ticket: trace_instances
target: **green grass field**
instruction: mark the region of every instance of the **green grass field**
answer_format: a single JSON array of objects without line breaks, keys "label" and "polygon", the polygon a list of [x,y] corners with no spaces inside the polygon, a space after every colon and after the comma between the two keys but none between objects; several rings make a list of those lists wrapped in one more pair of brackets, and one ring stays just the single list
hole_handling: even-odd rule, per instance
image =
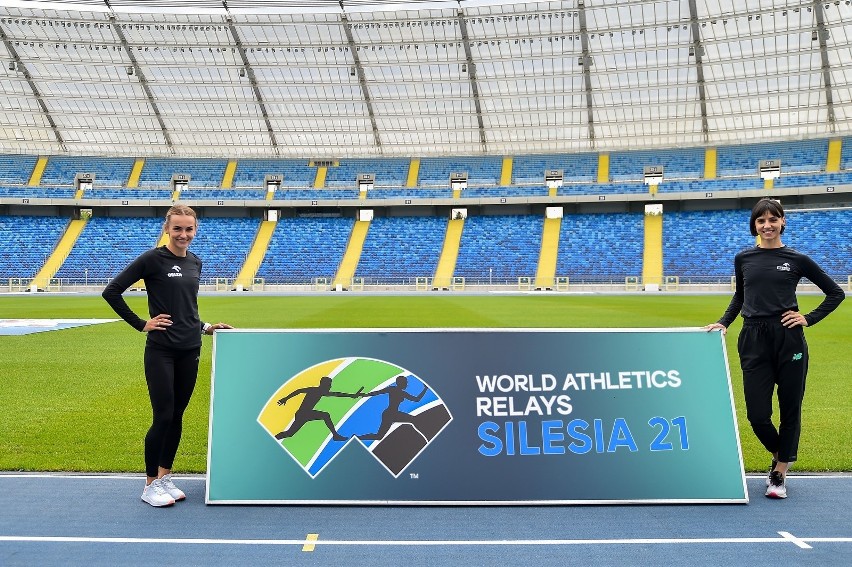
[{"label": "green grass field", "polygon": [[[151,419],[141,361],[145,337],[122,322],[53,332],[0,338],[0,470],[51,471],[143,471],[142,441]],[[202,296],[199,301],[203,320],[224,321],[243,328],[421,327],[695,327],[717,320],[729,302],[729,296],[658,295],[552,295],[484,296],[442,295]],[[848,426],[852,410],[852,311],[846,303],[830,317],[807,332],[811,358],[797,471],[852,471],[852,431]],[[198,387],[185,417],[183,442],[174,468],[178,472],[205,472],[212,340],[205,337]],[[0,296],[0,318],[115,318],[114,314],[99,296],[36,296]],[[764,471],[769,460],[745,421],[740,372],[736,352],[739,321],[732,326],[727,341],[735,399],[746,470]],[[140,315],[146,312],[144,296],[130,296],[127,301]],[[822,296],[800,296],[802,311],[813,308]]]}]

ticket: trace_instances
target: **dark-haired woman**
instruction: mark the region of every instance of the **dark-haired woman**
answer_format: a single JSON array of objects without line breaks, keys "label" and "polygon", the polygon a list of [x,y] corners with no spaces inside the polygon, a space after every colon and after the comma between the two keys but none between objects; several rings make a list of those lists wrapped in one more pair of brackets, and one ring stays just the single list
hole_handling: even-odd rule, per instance
[{"label": "dark-haired woman", "polygon": [[[199,318],[197,301],[202,263],[200,259],[188,250],[197,230],[197,217],[193,209],[178,204],[169,209],[163,227],[169,238],[167,245],[144,252],[107,285],[102,295],[118,315],[138,331],[147,333],[144,361],[145,373],[153,414],[152,424],[145,438],[146,483],[141,499],[154,507],[169,506],[186,497],[175,485],[171,477],[171,470],[181,437],[183,415],[195,386],[198,369],[202,334],[212,335],[215,330],[233,328],[224,323],[203,323]],[[122,294],[139,279],[144,280],[147,292],[149,319],[142,319],[131,310]]]},{"label": "dark-haired woman", "polygon": [[[742,370],[747,417],[757,438],[772,455],[772,463],[767,480],[766,496],[770,498],[787,498],[786,474],[791,463],[796,462],[801,426],[801,414],[808,364],[808,350],[803,328],[817,323],[838,307],[845,297],[843,290],[808,256],[783,245],[781,240],[786,224],[784,210],[777,200],[762,198],[753,208],[749,222],[751,235],[760,237],[758,245],[737,254],[734,260],[736,288],[729,307],[719,321],[704,327],[708,331],[718,329],[724,334],[739,313],[743,316],[743,326],[738,339],[738,351]],[[821,289],[826,296],[815,309],[806,314],[800,313],[795,289],[802,278],[807,278]],[[776,385],[780,413],[778,429],[772,422],[772,398]]]}]

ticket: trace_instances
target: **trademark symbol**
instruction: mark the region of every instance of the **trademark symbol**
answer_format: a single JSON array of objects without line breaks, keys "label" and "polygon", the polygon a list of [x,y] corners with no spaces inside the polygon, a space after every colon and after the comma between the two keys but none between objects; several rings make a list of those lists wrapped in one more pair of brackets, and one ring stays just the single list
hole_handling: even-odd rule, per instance
[{"label": "trademark symbol", "polygon": [[410,479],[419,479],[419,474],[417,473],[410,473]]}]

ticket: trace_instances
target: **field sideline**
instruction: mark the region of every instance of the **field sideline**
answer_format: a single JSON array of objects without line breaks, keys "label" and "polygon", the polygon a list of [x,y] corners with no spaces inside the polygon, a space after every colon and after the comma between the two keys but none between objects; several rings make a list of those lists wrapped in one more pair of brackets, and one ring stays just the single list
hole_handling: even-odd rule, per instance
[{"label": "field sideline", "polygon": [[[151,420],[141,361],[145,337],[122,322],[52,332],[0,338],[0,470],[45,471],[143,471],[142,440]],[[727,306],[729,295],[503,295],[477,296],[462,294],[416,295],[320,295],[288,296],[256,295],[203,295],[198,299],[203,320],[224,321],[241,328],[433,327],[696,327],[717,320]],[[847,426],[852,413],[852,310],[846,303],[827,319],[806,332],[812,354],[803,417],[803,432],[796,471],[852,471],[852,430]],[[0,318],[115,318],[114,314],[99,296],[37,295],[0,295]],[[201,473],[205,472],[212,340],[205,337],[198,387],[185,417],[183,442],[175,465],[176,472]],[[765,452],[755,439],[745,418],[735,340],[741,324],[736,322],[727,336],[727,345],[746,470],[763,472],[769,463]],[[820,301],[822,295],[800,295],[801,311],[809,311]],[[139,314],[145,313],[145,296],[128,294],[128,301]]]}]

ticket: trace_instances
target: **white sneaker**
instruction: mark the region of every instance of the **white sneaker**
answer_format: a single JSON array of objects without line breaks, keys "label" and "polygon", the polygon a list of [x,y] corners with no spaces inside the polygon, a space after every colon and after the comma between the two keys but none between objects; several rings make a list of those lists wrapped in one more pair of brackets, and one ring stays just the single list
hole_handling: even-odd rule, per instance
[{"label": "white sneaker", "polygon": [[177,487],[171,479],[171,474],[167,474],[160,478],[159,480],[162,486],[169,495],[176,501],[184,500],[186,497],[185,493]]},{"label": "white sneaker", "polygon": [[766,497],[776,499],[780,499],[787,498],[787,494],[785,478],[779,471],[773,471],[770,475],[770,483],[765,493]]},{"label": "white sneaker", "polygon": [[172,505],[176,502],[169,494],[161,483],[160,479],[156,479],[144,488],[141,497],[143,501],[155,507],[163,507]]}]

